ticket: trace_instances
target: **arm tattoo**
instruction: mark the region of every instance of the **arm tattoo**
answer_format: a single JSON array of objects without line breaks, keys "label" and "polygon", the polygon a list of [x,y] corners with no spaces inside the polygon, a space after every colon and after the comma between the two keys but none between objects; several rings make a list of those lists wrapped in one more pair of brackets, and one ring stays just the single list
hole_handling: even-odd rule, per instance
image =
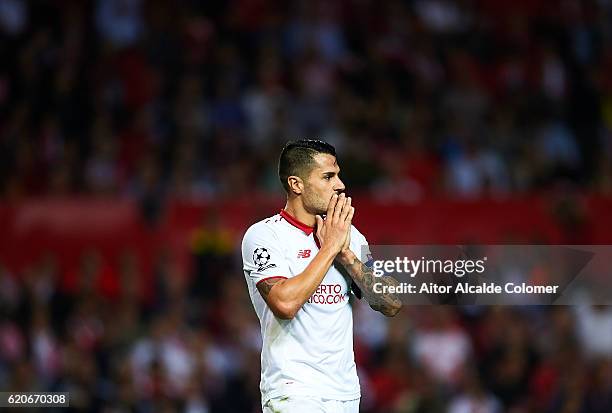
[{"label": "arm tattoo", "polygon": [[264,279],[256,285],[260,293],[265,300],[268,296],[270,291],[275,284],[280,281],[286,278],[284,277],[274,277],[272,278]]},{"label": "arm tattoo", "polygon": [[375,293],[373,287],[375,283],[379,283],[383,286],[395,286],[399,285],[398,281],[389,276],[379,277],[375,277],[372,269],[359,261],[356,258],[353,264],[345,266],[347,271],[353,280],[361,290],[364,296],[371,308],[382,313],[387,316],[394,316],[400,310],[402,303],[396,294],[388,293]]}]

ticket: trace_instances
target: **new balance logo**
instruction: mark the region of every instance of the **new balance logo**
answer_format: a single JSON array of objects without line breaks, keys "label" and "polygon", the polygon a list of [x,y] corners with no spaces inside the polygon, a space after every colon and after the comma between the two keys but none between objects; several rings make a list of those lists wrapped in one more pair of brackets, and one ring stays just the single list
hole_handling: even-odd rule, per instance
[{"label": "new balance logo", "polygon": [[307,249],[303,250],[299,250],[297,256],[297,258],[306,258],[310,257],[311,251],[310,249]]}]

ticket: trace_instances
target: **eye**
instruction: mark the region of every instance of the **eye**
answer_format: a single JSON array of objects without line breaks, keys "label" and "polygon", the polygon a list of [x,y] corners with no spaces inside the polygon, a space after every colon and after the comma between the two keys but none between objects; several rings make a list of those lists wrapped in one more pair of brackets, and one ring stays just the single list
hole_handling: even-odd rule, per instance
[{"label": "eye", "polygon": [[331,178],[331,176],[325,176],[324,179],[326,180],[330,180]]}]

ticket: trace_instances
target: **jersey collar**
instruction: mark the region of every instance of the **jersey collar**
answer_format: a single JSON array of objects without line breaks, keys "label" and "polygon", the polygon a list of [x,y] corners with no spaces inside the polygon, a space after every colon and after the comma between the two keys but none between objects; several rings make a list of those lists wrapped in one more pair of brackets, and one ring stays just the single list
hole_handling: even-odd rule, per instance
[{"label": "jersey collar", "polygon": [[306,235],[310,235],[314,232],[314,227],[310,226],[307,225],[301,222],[292,216],[286,211],[283,209],[281,209],[280,214],[288,223],[303,231]]}]

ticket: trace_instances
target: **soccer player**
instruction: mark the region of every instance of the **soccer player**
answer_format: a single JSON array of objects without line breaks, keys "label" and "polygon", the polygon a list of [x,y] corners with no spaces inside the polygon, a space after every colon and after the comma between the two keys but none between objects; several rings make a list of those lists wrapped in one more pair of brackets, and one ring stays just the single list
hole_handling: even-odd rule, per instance
[{"label": "soccer player", "polygon": [[396,286],[398,282],[389,277],[375,278],[371,268],[358,259],[367,243],[366,239],[351,223],[355,211],[350,198],[344,195],[345,186],[339,177],[339,168],[334,147],[320,140],[300,140],[287,143],[281,153],[279,163],[279,176],[287,195],[287,203],[280,213],[256,223],[247,230],[242,243],[242,253],[244,272],[252,302],[260,322],[263,340],[260,387],[264,412],[359,412],[360,390],[353,353],[351,295],[363,295],[372,308],[388,316],[394,316],[401,308],[401,301],[392,294],[375,294],[372,289],[374,281]]}]

